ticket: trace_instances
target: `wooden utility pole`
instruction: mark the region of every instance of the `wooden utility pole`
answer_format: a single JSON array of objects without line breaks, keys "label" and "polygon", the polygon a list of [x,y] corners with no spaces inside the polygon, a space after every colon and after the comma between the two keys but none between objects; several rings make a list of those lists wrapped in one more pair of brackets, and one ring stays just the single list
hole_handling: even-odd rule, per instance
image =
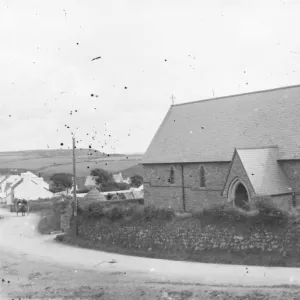
[{"label": "wooden utility pole", "polygon": [[72,138],[73,146],[73,189],[74,215],[74,219],[75,233],[77,237],[78,235],[78,218],[77,216],[78,206],[76,194],[76,157],[75,152],[76,146],[75,142],[75,138],[74,134]]}]

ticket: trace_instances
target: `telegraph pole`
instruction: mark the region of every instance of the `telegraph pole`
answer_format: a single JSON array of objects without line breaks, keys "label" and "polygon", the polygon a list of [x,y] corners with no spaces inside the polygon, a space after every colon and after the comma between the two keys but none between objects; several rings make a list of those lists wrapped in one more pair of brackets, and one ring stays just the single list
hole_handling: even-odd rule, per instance
[{"label": "telegraph pole", "polygon": [[75,233],[77,237],[78,235],[78,218],[77,216],[78,206],[76,194],[76,157],[75,152],[76,146],[75,142],[75,138],[74,134],[72,138],[73,146],[73,192],[74,210],[74,217]]}]

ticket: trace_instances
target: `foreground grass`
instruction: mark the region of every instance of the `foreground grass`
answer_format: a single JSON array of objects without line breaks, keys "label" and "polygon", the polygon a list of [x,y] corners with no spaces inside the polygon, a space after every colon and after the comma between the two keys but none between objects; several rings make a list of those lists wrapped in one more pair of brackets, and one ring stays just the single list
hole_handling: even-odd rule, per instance
[{"label": "foreground grass", "polygon": [[66,244],[77,246],[82,248],[98,250],[112,253],[153,258],[181,261],[190,261],[207,263],[224,264],[246,265],[261,266],[269,266],[292,267],[300,267],[300,257],[296,254],[293,256],[289,256],[283,257],[280,253],[276,252],[251,251],[229,252],[221,249],[217,249],[205,251],[202,251],[201,254],[190,254],[183,251],[181,252],[156,252],[143,249],[124,248],[123,246],[115,245],[110,245],[104,244],[99,241],[95,241],[70,233],[56,236],[56,241]]}]

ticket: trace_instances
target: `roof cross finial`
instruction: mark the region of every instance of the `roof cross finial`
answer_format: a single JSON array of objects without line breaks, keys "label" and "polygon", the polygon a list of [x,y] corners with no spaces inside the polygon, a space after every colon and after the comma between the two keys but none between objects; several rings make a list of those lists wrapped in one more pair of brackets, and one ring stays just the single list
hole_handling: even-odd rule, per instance
[{"label": "roof cross finial", "polygon": [[172,106],[174,104],[174,100],[177,98],[172,94],[171,98],[170,98],[172,101]]}]

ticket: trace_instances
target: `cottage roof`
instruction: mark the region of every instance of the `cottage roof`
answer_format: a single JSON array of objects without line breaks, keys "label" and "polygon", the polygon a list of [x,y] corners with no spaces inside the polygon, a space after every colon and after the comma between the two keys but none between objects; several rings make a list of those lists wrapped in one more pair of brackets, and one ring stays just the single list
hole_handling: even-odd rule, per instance
[{"label": "cottage roof", "polygon": [[20,179],[11,184],[11,189],[13,189],[17,187],[17,186],[23,182],[23,178],[20,178]]},{"label": "cottage roof", "polygon": [[37,178],[39,177],[35,174],[29,171],[26,172],[20,174],[22,175],[20,176],[24,175],[22,176],[27,176],[35,178]]},{"label": "cottage roof", "polygon": [[277,160],[278,156],[278,147],[267,147],[269,148],[247,149],[236,149],[239,156],[250,181],[256,194],[259,195],[275,195],[289,193],[294,192],[288,182],[286,175],[281,168]]},{"label": "cottage roof", "polygon": [[76,180],[76,184],[78,188],[78,190],[83,190],[85,187],[86,178],[84,177],[77,177]]},{"label": "cottage roof", "polygon": [[13,184],[14,183],[8,182],[7,182],[4,189],[4,192],[7,192],[9,189]]},{"label": "cottage roof", "polygon": [[169,110],[146,152],[141,163],[205,162],[220,161],[231,161],[232,156],[235,148],[254,147],[273,145],[279,145],[278,159],[300,159],[300,118],[300,85],[262,91],[204,100],[188,103],[172,105]]},{"label": "cottage roof", "polygon": [[88,175],[86,178],[85,184],[83,184],[87,187],[88,186],[96,186],[96,182],[94,176]]},{"label": "cottage roof", "polygon": [[6,180],[7,176],[3,175],[1,176],[0,177],[0,184]]},{"label": "cottage roof", "polygon": [[113,178],[116,183],[122,183],[123,182],[123,178],[122,173],[117,173],[119,174],[115,174],[114,173]]},{"label": "cottage roof", "polygon": [[[37,185],[48,191],[49,191],[49,185],[45,182],[42,180],[43,181],[38,181],[34,179],[36,178],[31,178],[30,181],[36,185]],[[18,185],[22,182],[20,181],[19,181]]]},{"label": "cottage roof", "polygon": [[18,175],[10,175],[6,178],[6,182],[8,182],[12,183],[20,179],[22,177]]}]

